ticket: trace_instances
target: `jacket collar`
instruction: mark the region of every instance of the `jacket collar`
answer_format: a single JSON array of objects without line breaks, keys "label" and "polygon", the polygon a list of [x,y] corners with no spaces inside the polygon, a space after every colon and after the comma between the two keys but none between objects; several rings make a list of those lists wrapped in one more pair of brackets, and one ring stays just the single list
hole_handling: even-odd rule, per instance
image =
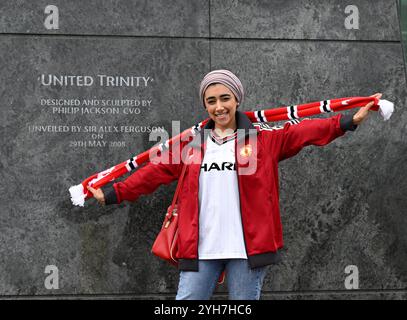
[{"label": "jacket collar", "polygon": [[[257,131],[252,123],[245,113],[236,110],[235,116],[236,120],[236,124],[238,132],[237,139],[238,141],[244,138],[249,135],[250,131],[248,130],[256,130]],[[196,135],[194,139],[190,142],[190,146],[194,148],[198,148],[202,146],[206,143],[207,137],[210,132],[214,127],[215,122],[210,118],[206,125],[201,129],[200,134]],[[241,133],[244,129],[244,135]]]}]

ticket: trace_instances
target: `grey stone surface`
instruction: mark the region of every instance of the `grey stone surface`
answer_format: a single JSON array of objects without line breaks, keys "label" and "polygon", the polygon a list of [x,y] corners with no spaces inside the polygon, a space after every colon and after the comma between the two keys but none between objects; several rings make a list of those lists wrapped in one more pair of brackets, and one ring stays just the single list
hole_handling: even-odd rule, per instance
[{"label": "grey stone surface", "polygon": [[[313,0],[277,0],[273,1],[263,0],[212,0],[210,9],[211,15],[211,36],[223,38],[256,38],[279,39],[323,39],[346,40],[364,40],[399,41],[400,37],[396,0],[356,0],[349,2],[338,0],[317,1]],[[349,5],[357,6],[359,14],[359,29],[345,29],[345,20],[352,12],[346,13],[345,8]]]},{"label": "grey stone surface", "polygon": [[[401,289],[406,287],[407,279],[407,240],[405,236],[407,178],[405,161],[407,150],[403,141],[406,137],[406,87],[401,46],[397,44],[378,44],[331,42],[252,41],[216,41],[212,43],[212,67],[232,69],[241,78],[247,94],[243,110],[255,110],[340,97],[369,95],[381,91],[387,99],[395,102],[396,112],[387,123],[376,113],[371,113],[370,118],[354,132],[350,132],[324,147],[308,147],[295,157],[280,163],[280,203],[285,233],[284,263],[271,267],[264,286],[265,290],[289,291],[296,290],[344,290],[345,270],[346,265],[357,265],[359,270],[360,289]],[[355,111],[346,111],[349,115]]]},{"label": "grey stone surface", "polygon": [[[92,0],[88,1],[74,0],[65,1],[59,0],[50,2],[42,0],[38,1],[23,0],[13,1],[1,0],[0,33],[26,33],[86,35],[118,35],[141,36],[208,37],[209,30],[208,1],[192,0],[187,1],[183,0],[117,0],[113,1],[103,0]],[[45,8],[51,4],[57,6],[59,13],[59,30],[49,30],[44,27],[44,22],[48,14],[44,13]]]},{"label": "grey stone surface", "polygon": [[[157,142],[149,141],[149,133],[106,133],[101,140],[109,143],[117,140],[125,142],[125,147],[74,147],[70,142],[92,140],[90,132],[30,132],[30,127],[54,125],[79,126],[84,130],[85,126],[162,126],[171,134],[171,120],[180,120],[183,129],[201,120],[204,112],[198,105],[197,81],[208,71],[209,49],[207,40],[118,39],[66,38],[15,36],[1,38],[0,115],[0,170],[1,174],[0,203],[0,295],[76,294],[97,293],[140,293],[174,291],[176,273],[150,254],[152,242],[161,225],[165,210],[171,199],[173,188],[162,188],[152,197],[146,197],[135,204],[101,208],[91,199],[84,208],[71,206],[68,188],[94,173],[103,170],[147,149]],[[54,113],[52,107],[41,105],[40,100],[46,98],[81,99],[152,99],[151,107],[143,107],[139,115],[62,114]],[[110,87],[42,86],[38,80],[40,74],[89,75],[105,74],[149,76],[155,80],[146,87]],[[56,265],[60,271],[59,290],[47,290],[44,286],[46,265]]]},{"label": "grey stone surface", "polygon": [[[338,291],[313,291],[309,292],[305,291],[277,292],[263,291],[260,300],[407,300],[407,294],[406,290],[384,290],[374,291],[352,290],[340,290]],[[116,294],[112,295],[106,294],[59,295],[61,296],[49,295],[23,296],[1,296],[0,300],[53,300],[57,299],[72,300],[155,300],[164,302],[175,299],[175,293],[167,293],[165,294]],[[215,293],[211,300],[228,300],[228,293]]]}]

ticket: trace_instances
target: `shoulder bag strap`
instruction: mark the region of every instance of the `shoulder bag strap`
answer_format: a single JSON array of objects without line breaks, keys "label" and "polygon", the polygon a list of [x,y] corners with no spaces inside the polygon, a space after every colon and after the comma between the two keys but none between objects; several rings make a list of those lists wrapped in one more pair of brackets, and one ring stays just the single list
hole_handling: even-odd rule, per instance
[{"label": "shoulder bag strap", "polygon": [[173,214],[173,210],[175,205],[178,198],[178,195],[180,191],[182,183],[184,178],[187,165],[185,164],[184,163],[181,174],[179,178],[176,190],[170,207],[168,211],[169,215],[168,219],[171,219]]}]

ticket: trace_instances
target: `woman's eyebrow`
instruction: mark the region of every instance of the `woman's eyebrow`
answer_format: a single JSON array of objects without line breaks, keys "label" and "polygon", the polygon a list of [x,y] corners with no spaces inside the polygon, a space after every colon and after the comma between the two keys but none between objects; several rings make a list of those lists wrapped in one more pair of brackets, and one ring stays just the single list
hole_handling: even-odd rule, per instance
[{"label": "woman's eyebrow", "polygon": [[[224,94],[220,95],[220,98],[225,97],[229,97],[232,95],[225,93],[227,94]],[[213,96],[209,96],[211,97],[207,97],[206,100],[214,99],[217,97]]]}]

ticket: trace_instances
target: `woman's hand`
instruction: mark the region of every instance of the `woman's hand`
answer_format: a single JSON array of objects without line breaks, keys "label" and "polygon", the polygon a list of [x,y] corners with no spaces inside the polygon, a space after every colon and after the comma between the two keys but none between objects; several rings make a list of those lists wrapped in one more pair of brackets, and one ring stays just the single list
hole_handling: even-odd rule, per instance
[{"label": "woman's hand", "polygon": [[[364,121],[367,117],[369,112],[369,110],[374,104],[374,102],[372,101],[365,106],[360,108],[357,113],[353,116],[353,124],[358,125]],[[377,93],[373,95],[370,97],[375,97],[379,99],[380,99],[382,95],[381,93]]]},{"label": "woman's hand", "polygon": [[93,187],[87,186],[87,189],[92,193],[94,197],[101,205],[105,205],[105,199],[103,191],[100,189],[94,189]]}]

